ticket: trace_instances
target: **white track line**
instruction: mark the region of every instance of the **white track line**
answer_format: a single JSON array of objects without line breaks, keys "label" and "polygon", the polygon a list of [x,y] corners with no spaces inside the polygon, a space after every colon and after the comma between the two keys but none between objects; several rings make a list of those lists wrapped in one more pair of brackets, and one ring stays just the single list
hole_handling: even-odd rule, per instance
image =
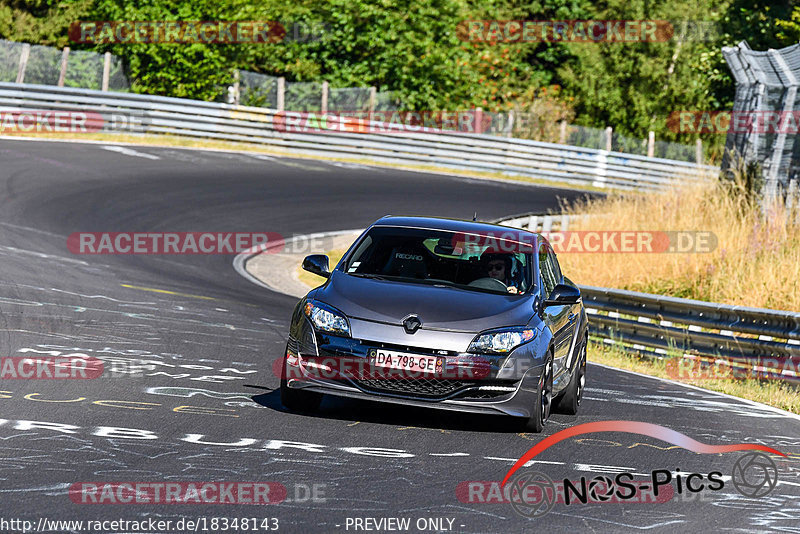
[{"label": "white track line", "polygon": [[110,151],[119,153],[125,155],[144,158],[146,159],[157,160],[161,159],[159,156],[137,151],[126,147],[113,145],[102,145],[101,148]]},{"label": "white track line", "polygon": [[277,288],[269,286],[249,273],[245,267],[248,260],[266,250],[273,248],[287,246],[299,240],[321,239],[350,233],[361,233],[364,229],[346,230],[316,233],[305,235],[298,235],[287,241],[280,241],[259,245],[237,255],[233,261],[233,266],[236,272],[251,282],[259,286],[274,292],[280,292]]},{"label": "white track line", "polygon": [[771,406],[747,399],[723,393],[680,382],[665,378],[648,375],[595,362],[589,361],[590,364],[634,375],[664,382],[711,394],[728,398],[782,415],[782,416],[792,418],[800,421],[800,414],[796,414]]}]

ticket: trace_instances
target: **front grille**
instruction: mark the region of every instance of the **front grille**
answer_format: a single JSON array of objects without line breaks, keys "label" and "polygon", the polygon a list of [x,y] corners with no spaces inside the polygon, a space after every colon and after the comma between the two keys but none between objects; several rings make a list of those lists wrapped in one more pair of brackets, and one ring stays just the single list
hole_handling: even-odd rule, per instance
[{"label": "front grille", "polygon": [[471,383],[461,381],[444,379],[413,378],[384,378],[382,379],[350,379],[356,384],[364,389],[373,391],[400,394],[419,397],[436,398],[446,397],[455,392],[471,385]]},{"label": "front grille", "polygon": [[476,382],[444,378],[417,376],[402,376],[402,372],[388,372],[384,369],[374,368],[369,364],[342,368],[347,370],[342,373],[345,377],[363,389],[381,393],[387,393],[430,398],[440,398],[448,396],[462,389],[472,386]]}]

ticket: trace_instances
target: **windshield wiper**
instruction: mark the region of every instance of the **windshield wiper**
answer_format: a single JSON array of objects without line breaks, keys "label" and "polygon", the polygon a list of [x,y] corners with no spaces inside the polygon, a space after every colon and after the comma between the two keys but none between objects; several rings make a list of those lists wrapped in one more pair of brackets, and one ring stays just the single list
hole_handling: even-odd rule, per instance
[{"label": "windshield wiper", "polygon": [[380,280],[387,280],[384,276],[376,274],[364,273],[347,273],[348,275],[364,278]]}]

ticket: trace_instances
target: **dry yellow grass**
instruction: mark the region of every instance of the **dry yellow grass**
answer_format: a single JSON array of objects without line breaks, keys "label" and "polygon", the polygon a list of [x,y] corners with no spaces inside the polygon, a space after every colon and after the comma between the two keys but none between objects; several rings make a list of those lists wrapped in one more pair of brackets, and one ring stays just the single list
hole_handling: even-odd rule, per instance
[{"label": "dry yellow grass", "polygon": [[[765,218],[741,196],[731,194],[717,183],[702,183],[656,195],[613,196],[571,208],[573,213],[605,214],[572,225],[571,230],[704,230],[714,232],[719,240],[717,248],[709,254],[560,254],[559,258],[572,279],[584,284],[618,287],[728,303],[799,310],[796,280],[800,279],[800,237],[797,223],[790,222],[782,209],[773,209]],[[588,353],[590,361],[645,374],[684,382],[696,386],[759,402],[795,413],[800,413],[800,389],[777,380],[681,379],[667,372],[667,359],[655,360],[638,357],[612,346],[593,342]],[[317,287],[324,279],[298,268],[299,279],[311,287]],[[328,251],[332,266],[337,263],[345,250]]]},{"label": "dry yellow grass", "polygon": [[567,209],[572,213],[593,215],[588,218],[571,223],[569,230],[620,231],[711,231],[717,238],[716,249],[706,253],[577,253],[561,252],[559,259],[570,278],[581,284],[626,289],[729,304],[800,311],[800,222],[779,205],[767,210],[765,215],[735,184],[727,182],[702,181],[673,187],[662,193],[611,195],[602,199],[594,199]]}]

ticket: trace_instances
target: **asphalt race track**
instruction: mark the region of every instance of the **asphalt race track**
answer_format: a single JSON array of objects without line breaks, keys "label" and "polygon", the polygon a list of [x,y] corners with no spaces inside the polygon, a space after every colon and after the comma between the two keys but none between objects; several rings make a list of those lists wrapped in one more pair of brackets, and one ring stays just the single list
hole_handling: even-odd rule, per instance
[{"label": "asphalt race track", "polygon": [[[290,235],[363,227],[385,213],[491,218],[557,206],[557,199],[579,196],[571,191],[316,161],[178,149],[0,140],[0,356],[54,356],[76,354],[135,365],[138,374],[83,380],[1,380],[0,389],[0,516],[5,519],[115,520],[277,517],[281,532],[365,532],[383,518],[410,518],[409,532],[637,531],[658,532],[800,532],[800,418],[740,400],[589,364],[586,398],[579,417],[554,415],[542,436],[521,433],[506,420],[327,398],[316,416],[287,413],[280,405],[272,363],[282,355],[294,299],[253,285],[234,271],[231,256],[81,256],[68,252],[66,236],[77,231],[267,231]],[[546,515],[532,520],[518,515],[509,503],[462,502],[459,483],[502,480],[512,463],[543,437],[576,424],[604,420],[633,420],[660,424],[707,444],[763,443],[790,456],[778,461],[778,486],[765,498],[745,498],[728,482],[722,490],[677,494],[667,502],[558,504]],[[705,474],[716,470],[728,477],[741,453],[700,454],[648,437],[621,432],[565,440],[542,453],[531,468],[557,480],[630,472],[646,481],[655,469]],[[289,492],[284,502],[263,506],[236,504],[78,504],[69,499],[69,487],[77,482],[264,481],[281,483]],[[356,529],[355,517],[375,519]]]}]

